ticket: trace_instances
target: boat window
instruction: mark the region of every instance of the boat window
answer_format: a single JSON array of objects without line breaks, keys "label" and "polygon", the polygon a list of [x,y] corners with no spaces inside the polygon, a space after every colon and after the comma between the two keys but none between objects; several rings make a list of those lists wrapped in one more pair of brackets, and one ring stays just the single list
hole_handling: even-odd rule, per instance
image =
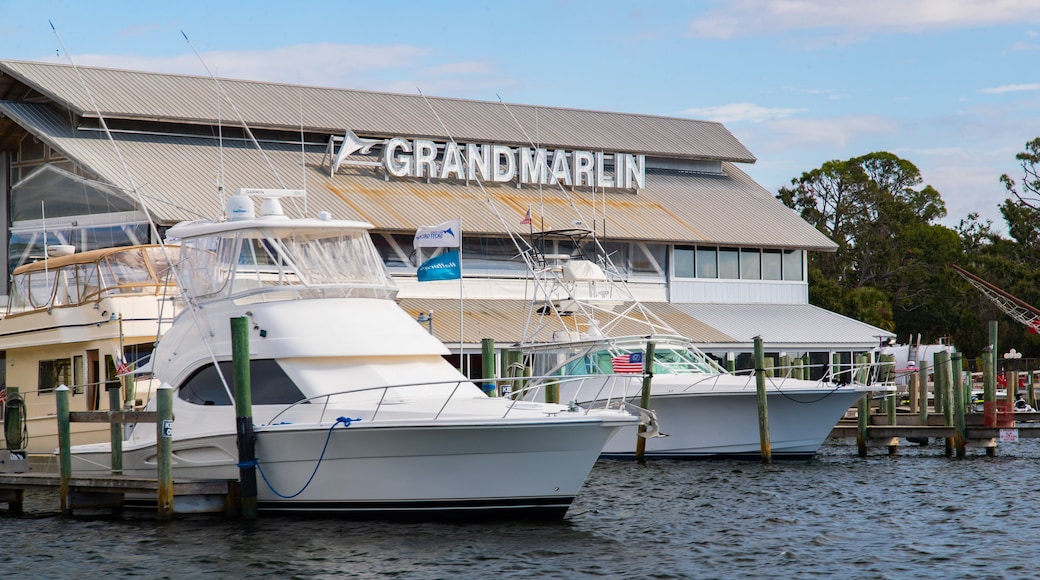
[{"label": "boat window", "polygon": [[[299,402],[305,398],[300,390],[285,373],[277,362],[271,359],[250,360],[251,401],[253,405],[285,405]],[[231,405],[232,401],[214,366],[210,363],[193,373],[178,390],[178,397],[190,403],[200,405]],[[220,370],[227,382],[228,388],[233,390],[234,378],[232,361],[221,361]]]},{"label": "boat window", "polygon": [[63,384],[67,386],[73,385],[72,376],[72,358],[64,358],[66,359],[44,360],[39,361],[38,386],[39,393],[53,393],[56,387]]}]

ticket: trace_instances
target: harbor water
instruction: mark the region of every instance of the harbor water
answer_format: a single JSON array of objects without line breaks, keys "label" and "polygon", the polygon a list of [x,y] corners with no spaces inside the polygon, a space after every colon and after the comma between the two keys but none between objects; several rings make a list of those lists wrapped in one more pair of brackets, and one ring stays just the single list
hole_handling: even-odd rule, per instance
[{"label": "harbor water", "polygon": [[859,458],[854,442],[828,442],[814,460],[768,464],[751,461],[654,461],[646,463],[600,460],[565,519],[560,522],[414,523],[264,516],[252,523],[212,516],[180,516],[172,522],[157,522],[147,514],[59,516],[56,495],[30,494],[23,516],[0,516],[0,578],[131,577],[166,578],[756,578],[1034,578],[1040,575],[1040,485],[1040,439],[1001,444],[994,458],[972,449],[966,459],[946,458],[941,440],[926,447],[903,445],[895,457],[874,449],[868,458]]}]

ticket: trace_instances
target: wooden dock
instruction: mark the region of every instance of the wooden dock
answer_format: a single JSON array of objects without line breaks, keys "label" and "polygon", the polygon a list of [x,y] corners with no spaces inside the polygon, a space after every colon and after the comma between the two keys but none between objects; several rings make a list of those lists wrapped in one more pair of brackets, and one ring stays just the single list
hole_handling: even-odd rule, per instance
[{"label": "wooden dock", "polygon": [[[899,444],[898,439],[921,440],[933,438],[953,440],[957,433],[957,427],[945,425],[945,418],[941,415],[929,415],[925,423],[918,415],[904,414],[897,414],[894,424],[888,415],[879,413],[870,416],[866,431],[866,446],[871,447],[888,447],[892,453]],[[986,426],[984,413],[968,413],[964,415],[964,439],[967,447],[995,449],[1003,431],[1013,430],[1015,437],[1021,439],[1040,438],[1040,412],[1014,413],[1014,420],[1001,426]],[[843,419],[833,428],[830,437],[856,439],[860,431],[856,419]]]},{"label": "wooden dock", "polygon": [[[107,508],[119,513],[127,507],[156,506],[160,483],[158,479],[115,475],[73,476],[68,479],[68,492],[63,513],[71,514],[74,510]],[[237,511],[238,482],[227,480],[185,480],[173,479],[173,514],[222,513],[233,516]],[[55,473],[0,473],[0,504],[7,503],[9,514],[18,515],[23,513],[23,504],[26,492],[32,490],[48,490],[59,493],[62,485],[61,475]]]}]

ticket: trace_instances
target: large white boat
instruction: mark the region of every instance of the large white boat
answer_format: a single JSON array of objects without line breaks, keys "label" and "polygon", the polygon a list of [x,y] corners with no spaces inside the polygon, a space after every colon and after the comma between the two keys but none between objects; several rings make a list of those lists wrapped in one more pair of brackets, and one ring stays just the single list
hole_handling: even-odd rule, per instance
[{"label": "large white boat", "polygon": [[[248,318],[252,407],[258,470],[262,477],[257,498],[260,510],[392,515],[396,514],[509,515],[558,518],[566,512],[611,434],[640,420],[623,409],[590,409],[489,397],[443,358],[449,351],[395,303],[396,288],[370,238],[368,223],[317,218],[288,219],[281,211],[277,197],[268,197],[255,218],[250,200],[235,196],[225,221],[183,223],[170,229],[167,236],[180,242],[180,262],[174,266],[186,307],[156,345],[151,372],[174,389],[173,472],[177,478],[239,478],[235,409],[231,392],[231,318]],[[132,475],[155,475],[156,437],[153,425],[137,425],[123,443],[123,472]],[[74,473],[109,469],[109,444],[96,444],[73,448]]]},{"label": "large white boat", "polygon": [[[555,400],[595,406],[618,400],[639,404],[643,386],[643,357],[650,341],[655,345],[649,405],[666,436],[645,438],[644,458],[675,458],[762,457],[756,379],[753,373],[737,374],[728,372],[634,299],[589,230],[575,229],[540,233],[524,251],[535,280],[536,295],[532,301],[522,346],[525,363],[537,375],[553,375],[557,378],[536,382],[524,392],[524,400]],[[789,369],[780,369],[766,383],[770,452],[774,458],[803,458],[813,456],[847,410],[870,391],[892,391],[895,387],[869,383],[870,364],[828,370],[819,381],[791,378]],[[604,457],[632,458],[637,454],[637,426],[620,430],[604,447]],[[569,252],[546,254],[541,248],[566,248]]]},{"label": "large white boat", "polygon": [[[154,382],[142,377],[135,383],[124,378],[137,362],[148,358],[159,335],[170,325],[177,311],[176,286],[169,278],[169,259],[176,259],[177,247],[135,246],[101,249],[77,253],[72,246],[51,246],[50,256],[14,269],[6,315],[0,321],[0,351],[5,354],[5,382],[8,405],[20,401],[24,423],[19,440],[3,443],[34,454],[51,454],[58,445],[54,389],[60,385],[69,386],[71,393],[71,411],[107,410],[110,406],[105,389],[120,389],[119,404],[132,407],[148,401]],[[110,426],[102,423],[76,423],[72,425],[74,439],[80,443],[107,441],[110,437]]]}]

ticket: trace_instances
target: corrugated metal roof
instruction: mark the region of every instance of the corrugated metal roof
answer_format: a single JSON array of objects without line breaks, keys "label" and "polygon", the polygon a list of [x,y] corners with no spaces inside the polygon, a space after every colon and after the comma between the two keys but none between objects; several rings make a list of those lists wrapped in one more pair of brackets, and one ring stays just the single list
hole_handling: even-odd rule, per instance
[{"label": "corrugated metal roof", "polygon": [[310,210],[326,209],[338,218],[366,220],[382,230],[407,231],[462,216],[465,232],[501,234],[511,230],[527,233],[518,221],[530,207],[535,223],[549,229],[567,228],[579,219],[602,234],[605,212],[607,239],[791,248],[832,251],[836,246],[731,163],[723,163],[724,176],[648,171],[645,188],[634,192],[614,190],[592,196],[588,191],[568,194],[556,188],[509,184],[393,178],[385,180],[381,170],[359,167],[346,168],[330,178],[327,165],[322,166],[325,146],[309,146],[303,170],[299,145],[265,142],[263,155],[246,142],[193,137],[116,133],[115,138],[125,169],[113,145],[101,132],[74,130],[52,108],[44,104],[0,101],[0,111],[105,181],[129,191],[131,176],[155,219],[163,223],[217,216],[221,210],[216,184],[221,174],[228,194],[242,187],[303,187],[305,179]]},{"label": "corrugated metal roof", "polygon": [[737,344],[750,344],[756,336],[760,336],[767,347],[779,345],[784,348],[800,347],[839,348],[870,348],[878,345],[881,337],[895,337],[893,333],[809,304],[730,304],[676,303],[673,307],[735,338]]},{"label": "corrugated metal roof", "polygon": [[[461,302],[463,313],[462,328],[463,344],[468,345],[479,344],[483,338],[491,338],[500,346],[515,344],[522,340],[529,304],[521,300],[466,299]],[[460,301],[443,299],[401,298],[397,302],[415,319],[422,312],[434,311],[433,334],[450,348],[459,343],[460,321],[459,317]],[[699,343],[736,343],[735,338],[689,315],[671,304],[663,303],[643,303],[645,307],[665,321],[679,334]],[[616,329],[616,335],[645,334],[645,327],[639,324],[622,322]],[[550,337],[553,331],[566,330],[552,316],[541,320],[548,325],[545,335]],[[623,310],[628,304],[619,306]]]},{"label": "corrugated metal roof", "polygon": [[[250,127],[298,130],[303,125],[309,130],[341,135],[348,128],[359,134],[412,137],[417,136],[447,138],[447,131],[458,141],[504,143],[527,146],[532,140],[540,147],[639,153],[653,156],[755,162],[754,156],[720,123],[669,117],[514,104],[448,98],[302,86],[227,79],[214,80],[207,77],[163,74],[78,66],[84,82],[70,65],[17,61],[0,61],[0,70],[87,118],[98,116],[83,85],[85,84],[104,118],[144,119],[216,125],[238,123],[231,105]],[[221,90],[231,101],[218,106]]]}]

